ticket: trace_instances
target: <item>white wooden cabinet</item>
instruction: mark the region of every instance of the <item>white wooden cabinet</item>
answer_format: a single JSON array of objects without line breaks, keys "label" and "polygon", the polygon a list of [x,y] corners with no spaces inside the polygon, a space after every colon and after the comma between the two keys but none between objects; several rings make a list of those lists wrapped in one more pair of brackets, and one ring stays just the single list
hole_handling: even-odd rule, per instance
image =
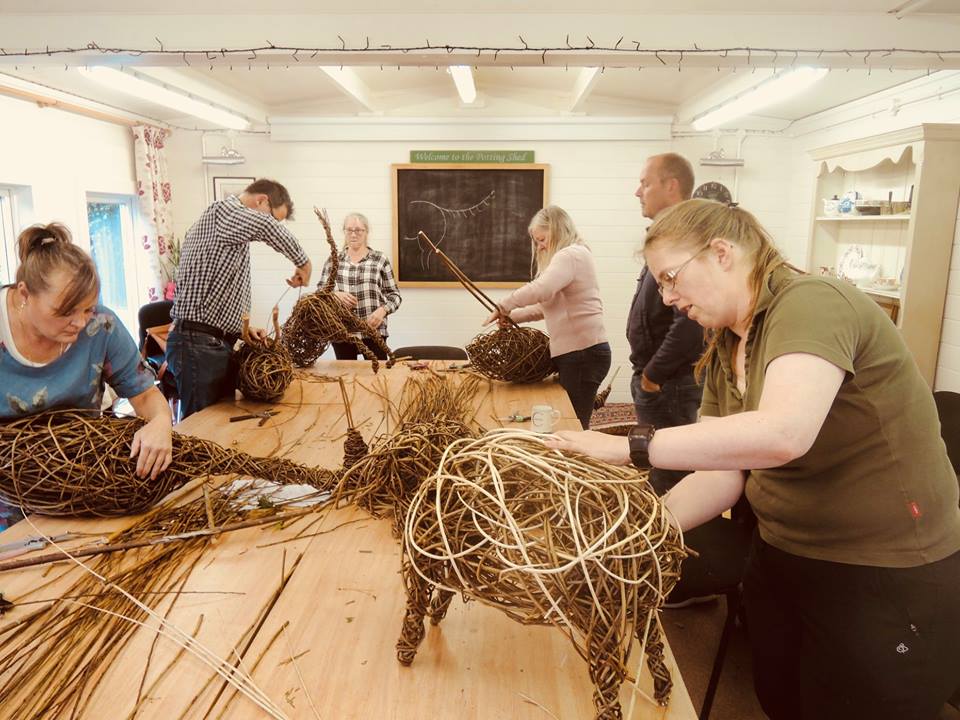
[{"label": "white wooden cabinet", "polygon": [[[808,258],[808,271],[818,273],[822,267],[837,270],[853,248],[879,267],[879,277],[887,280],[887,286],[862,288],[882,304],[896,322],[926,381],[933,386],[960,192],[960,124],[925,124],[901,130],[815,149],[810,154],[817,166]],[[895,215],[858,215],[824,216],[824,200],[856,190],[865,200],[913,200],[908,212]],[[889,283],[899,283],[899,287],[891,288]]]}]

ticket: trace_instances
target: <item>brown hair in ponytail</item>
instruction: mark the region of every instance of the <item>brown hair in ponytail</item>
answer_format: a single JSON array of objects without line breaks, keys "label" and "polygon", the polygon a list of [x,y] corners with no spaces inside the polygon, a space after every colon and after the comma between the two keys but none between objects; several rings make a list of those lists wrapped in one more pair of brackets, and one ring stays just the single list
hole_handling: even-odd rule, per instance
[{"label": "brown hair in ponytail", "polygon": [[59,222],[46,225],[34,225],[21,232],[18,238],[18,250],[20,261],[16,274],[16,283],[23,282],[30,293],[41,293],[49,290],[49,279],[54,272],[61,271],[67,273],[70,279],[62,295],[57,312],[62,315],[68,315],[85,299],[99,294],[100,285],[98,275],[91,257],[73,243],[69,230]]},{"label": "brown hair in ponytail", "polygon": [[[705,199],[693,199],[682,202],[663,211],[647,232],[644,250],[659,244],[680,247],[695,252],[707,247],[714,238],[722,238],[740,247],[752,263],[749,282],[752,293],[752,306],[757,302],[763,284],[770,273],[778,267],[785,266],[797,272],[801,272],[786,261],[774,244],[770,235],[750,212],[738,207],[735,202],[728,205]],[[699,382],[716,352],[726,331],[722,330],[708,332],[708,346],[695,368],[695,375]]]}]

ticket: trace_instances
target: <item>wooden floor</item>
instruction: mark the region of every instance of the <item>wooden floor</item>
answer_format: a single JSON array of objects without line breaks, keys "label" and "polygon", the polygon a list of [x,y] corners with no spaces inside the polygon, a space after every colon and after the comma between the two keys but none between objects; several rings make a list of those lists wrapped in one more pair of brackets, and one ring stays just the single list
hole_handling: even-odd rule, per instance
[{"label": "wooden floor", "polygon": [[[593,718],[592,689],[584,662],[557,628],[519,626],[495,609],[455,600],[443,624],[430,628],[411,668],[397,663],[394,648],[402,622],[405,598],[399,575],[399,547],[386,520],[375,520],[353,507],[327,512],[300,538],[310,520],[233,532],[210,544],[184,590],[218,594],[183,595],[173,606],[167,619],[188,633],[201,622],[197,638],[224,659],[239,654],[258,686],[291,718],[522,718]],[[263,718],[265,713],[213,676],[211,670],[167,641],[157,642],[148,668],[144,667],[156,630],[140,628],[99,682],[82,718],[128,718],[145,672],[147,687],[157,681],[136,718]],[[335,468],[341,460],[345,419],[337,383],[299,381],[276,408],[282,411],[262,427],[253,422],[228,423],[228,417],[255,405],[241,401],[217,405],[187,419],[179,429],[260,455],[274,454]],[[402,367],[374,376],[364,363],[328,362],[316,366],[317,375],[345,375],[354,415],[366,439],[392,429],[392,407],[412,371]],[[578,426],[565,394],[554,381],[526,387],[485,382],[477,420],[488,427],[503,424],[497,420],[544,401],[562,410],[561,428]],[[695,718],[694,710],[668,648],[666,658],[676,683],[668,708],[650,703],[651,683],[644,667],[636,693],[630,684],[620,693],[625,715],[637,720]],[[34,568],[2,574],[0,587],[10,601],[57,597],[80,571],[59,563],[54,569]],[[103,533],[132,523],[129,518],[107,521],[41,518],[36,523],[48,535],[68,530]],[[0,544],[35,532],[22,523],[0,535]],[[0,620],[0,627],[17,621],[26,611],[16,608]]]}]

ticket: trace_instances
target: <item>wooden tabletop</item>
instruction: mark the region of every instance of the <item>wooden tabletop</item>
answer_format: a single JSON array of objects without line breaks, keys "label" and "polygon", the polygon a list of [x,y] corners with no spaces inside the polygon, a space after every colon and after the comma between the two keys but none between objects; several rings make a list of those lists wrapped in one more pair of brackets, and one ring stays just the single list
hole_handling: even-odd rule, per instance
[{"label": "wooden tabletop", "polygon": [[[593,718],[594,711],[587,665],[557,628],[522,626],[492,608],[455,599],[442,625],[430,627],[411,667],[402,667],[394,652],[404,615],[405,596],[400,577],[400,548],[387,520],[378,520],[353,507],[326,511],[301,539],[306,519],[279,529],[272,525],[231,532],[208,545],[184,589],[210,594],[185,594],[174,602],[167,619],[189,634],[204,616],[197,639],[225,659],[242,650],[243,665],[263,692],[292,719],[391,719],[461,718],[494,719]],[[295,381],[281,403],[270,406],[239,400],[221,403],[185,419],[176,429],[257,455],[277,454],[309,465],[340,466],[346,421],[338,382],[324,382],[324,377],[344,376],[354,420],[366,439],[394,430],[387,397],[395,402],[410,374],[426,372],[402,365],[373,375],[368,362],[320,361],[307,381]],[[241,720],[265,717],[264,712],[228,687],[198,660],[161,638],[146,665],[155,630],[142,626],[102,677],[82,717],[94,719],[129,717],[146,669],[145,688],[153,685],[136,718],[221,718]],[[516,413],[529,414],[532,404],[550,404],[562,413],[557,428],[579,428],[565,392],[554,379],[526,387],[483,381],[476,420],[485,427],[530,425],[497,420]],[[65,564],[0,573],[0,590],[9,601],[58,597],[82,571]],[[665,657],[675,680],[670,705],[662,709],[648,700],[653,687],[644,665],[633,702],[633,719],[692,719],[696,716],[668,646]],[[102,520],[34,518],[39,529],[50,535],[71,531],[103,533],[133,524],[133,518]],[[228,422],[242,410],[260,411],[267,407],[281,411],[259,427],[257,420]],[[35,534],[23,521],[0,535],[0,544]],[[1,628],[37,608],[14,608],[0,619]],[[626,682],[620,695],[626,718],[634,686]],[[636,644],[630,663],[635,667],[642,660]],[[445,369],[450,363],[432,360],[434,369]]]}]

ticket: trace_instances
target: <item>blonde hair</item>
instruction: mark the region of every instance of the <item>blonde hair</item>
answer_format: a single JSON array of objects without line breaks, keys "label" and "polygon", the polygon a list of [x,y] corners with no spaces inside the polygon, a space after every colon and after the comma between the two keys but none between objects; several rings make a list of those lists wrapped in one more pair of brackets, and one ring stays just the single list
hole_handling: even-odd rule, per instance
[{"label": "blonde hair", "polygon": [[[738,246],[752,264],[749,276],[749,284],[752,294],[751,311],[769,274],[779,267],[787,267],[797,272],[802,272],[788,263],[775,246],[770,235],[750,212],[740,208],[734,203],[727,205],[704,199],[691,199],[666,209],[659,215],[647,232],[644,251],[659,245],[667,245],[697,252],[707,247],[714,238],[721,238]],[[695,367],[695,375],[699,382],[723,340],[726,329],[708,332],[709,345]]]},{"label": "blonde hair", "polygon": [[58,314],[66,316],[86,298],[99,294],[100,284],[96,268],[91,257],[72,242],[70,231],[61,223],[52,223],[48,225],[34,225],[22,231],[18,237],[18,252],[20,260],[15,279],[17,283],[23,282],[30,294],[49,291],[48,280],[54,272],[62,270],[71,276],[62,296],[61,304],[56,308]]},{"label": "blonde hair", "polygon": [[[555,254],[560,250],[571,245],[586,245],[580,236],[572,219],[566,211],[554,204],[543,208],[534,215],[528,226],[528,230],[533,246],[531,265],[531,274],[538,277],[547,267]],[[545,230],[548,237],[547,249],[538,252],[533,241],[533,232],[536,228]]]}]

